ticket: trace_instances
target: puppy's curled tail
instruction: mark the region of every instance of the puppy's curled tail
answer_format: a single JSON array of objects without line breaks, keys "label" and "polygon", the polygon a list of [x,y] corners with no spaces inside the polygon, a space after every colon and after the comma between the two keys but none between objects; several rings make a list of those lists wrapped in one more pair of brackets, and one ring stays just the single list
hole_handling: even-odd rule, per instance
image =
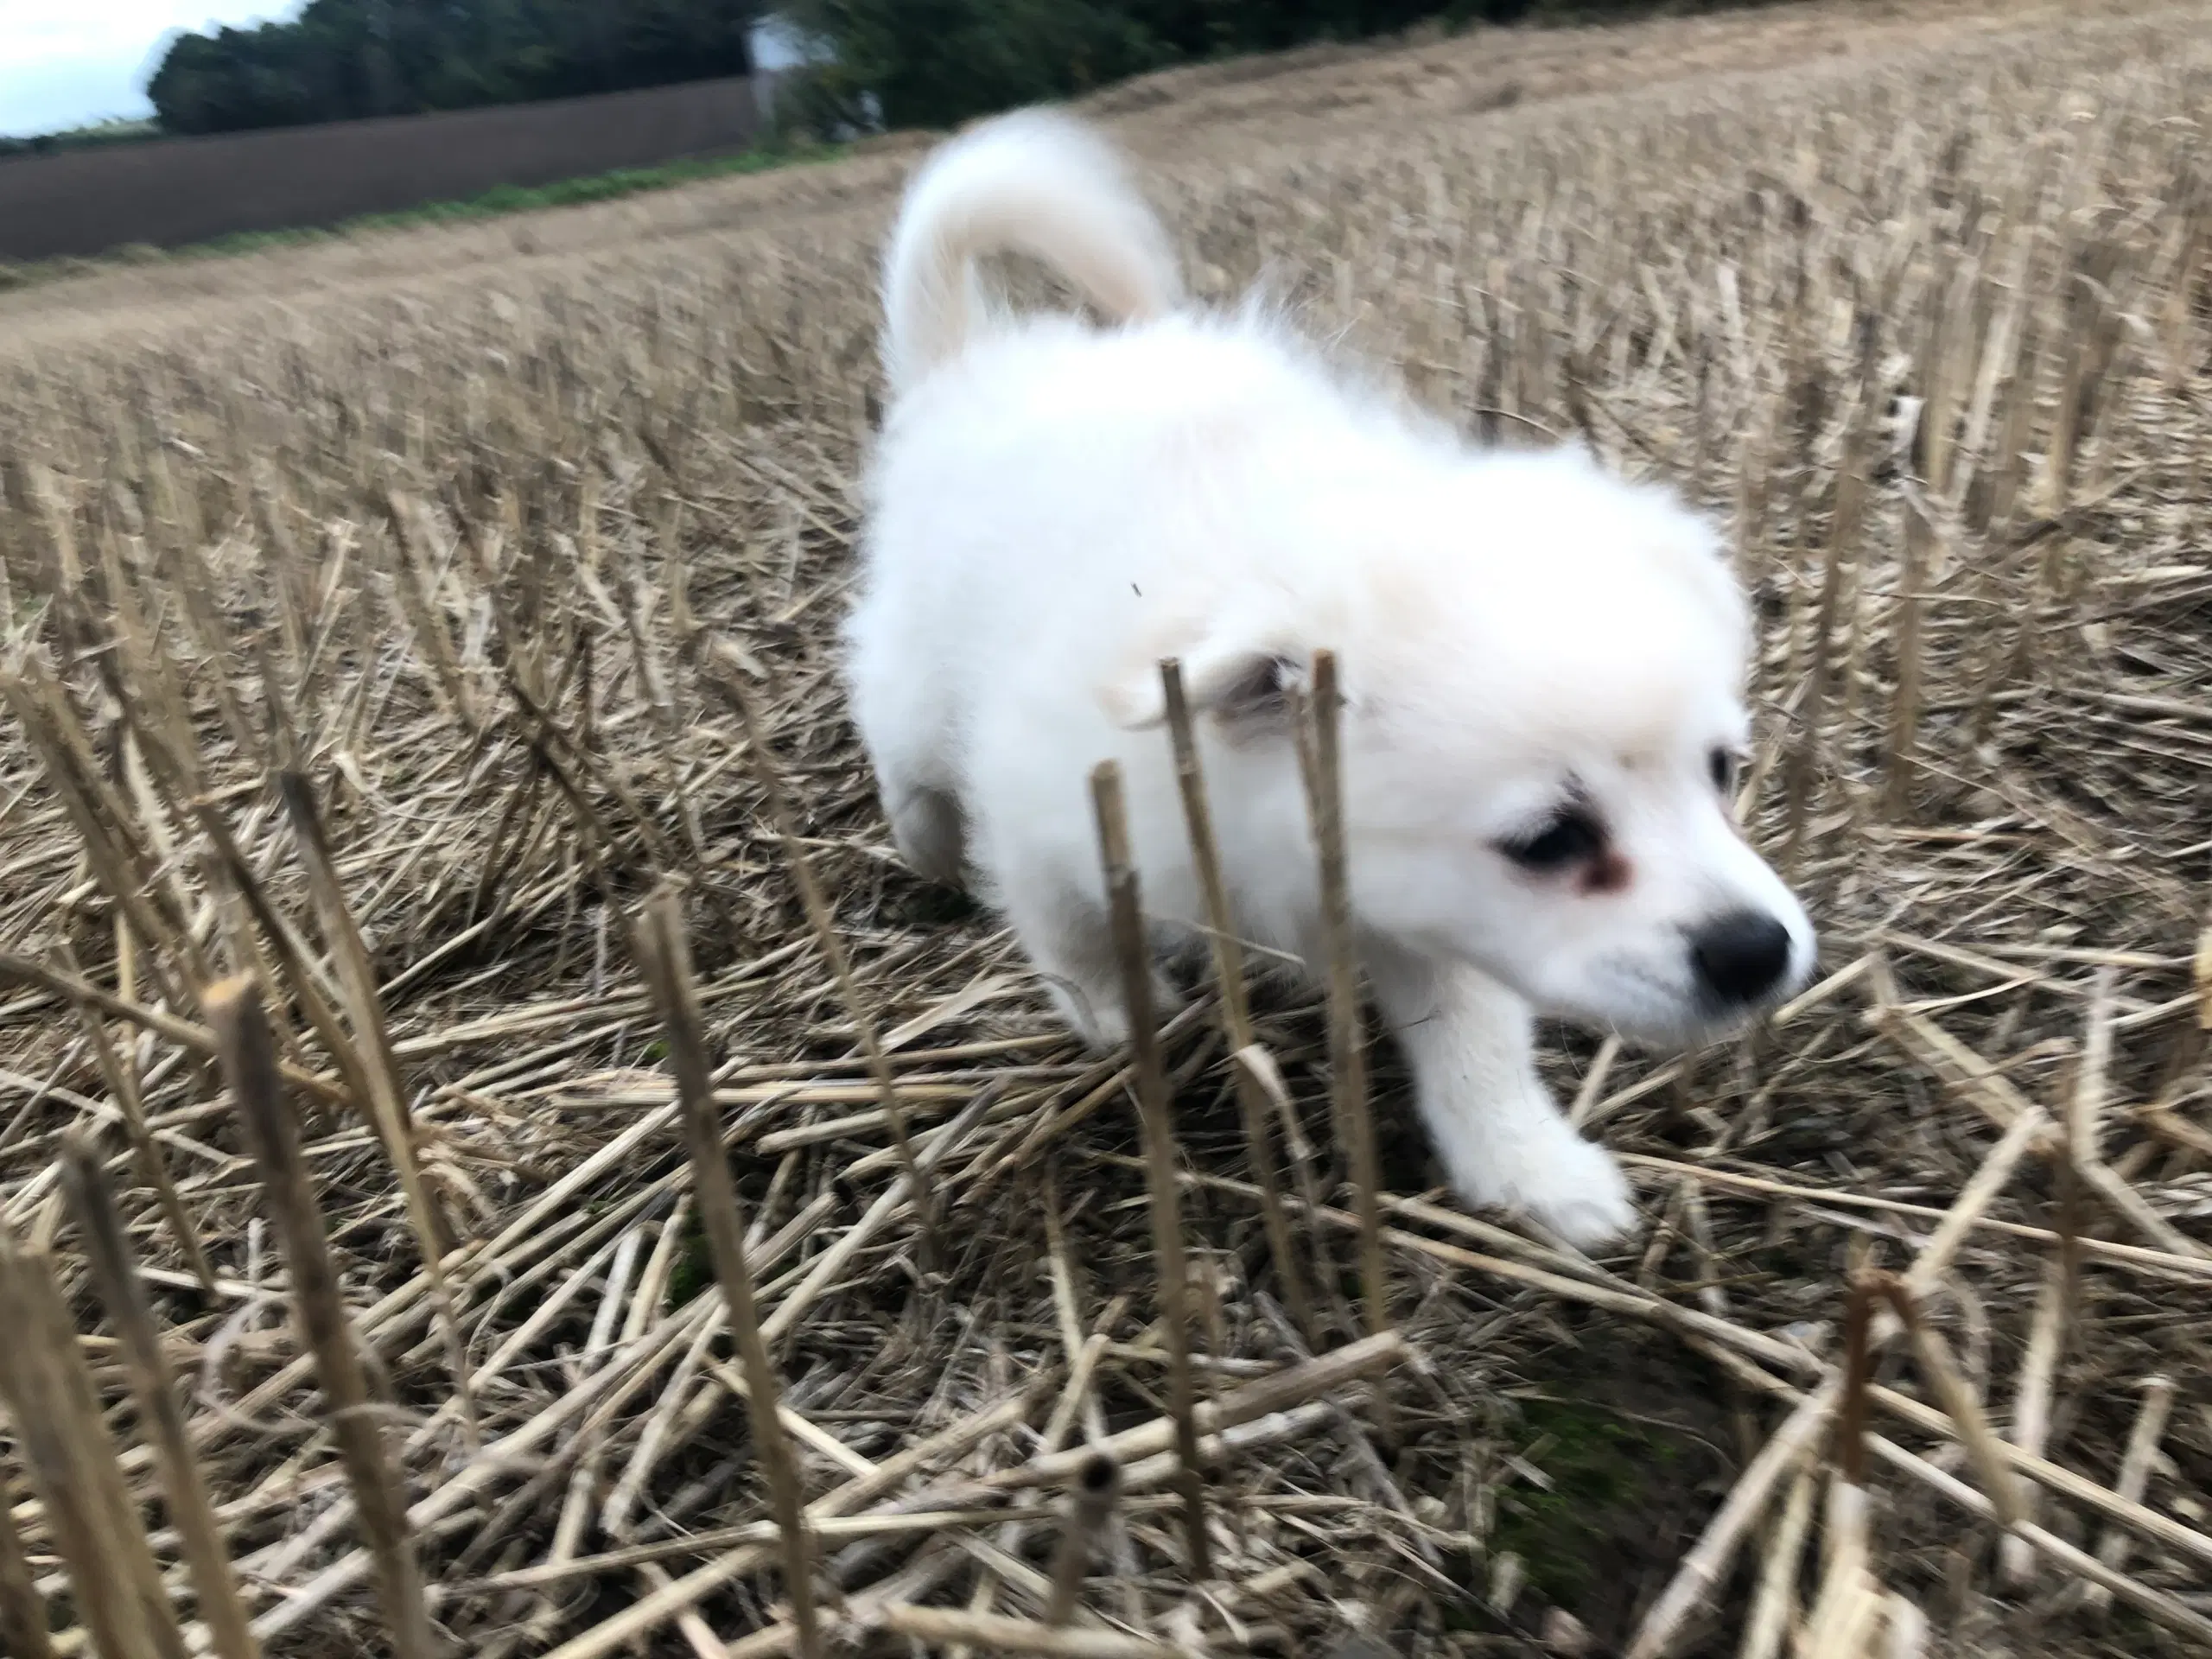
[{"label": "puppy's curled tail", "polygon": [[1166,231],[1128,180],[1118,154],[1092,130],[1070,117],[1046,110],[1027,110],[983,123],[944,146],[926,162],[908,187],[886,261],[884,359],[894,397],[960,351],[984,323],[987,310],[975,278],[974,262],[992,253],[1020,252],[1048,264],[1113,321],[1136,321],[1165,314],[1179,302],[1182,287]]}]

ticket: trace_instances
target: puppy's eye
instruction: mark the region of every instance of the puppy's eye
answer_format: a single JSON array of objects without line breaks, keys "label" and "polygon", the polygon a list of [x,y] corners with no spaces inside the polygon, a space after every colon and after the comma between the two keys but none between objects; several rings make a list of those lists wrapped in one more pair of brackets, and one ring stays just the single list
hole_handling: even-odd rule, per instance
[{"label": "puppy's eye", "polygon": [[1603,850],[1605,837],[1602,827],[1590,813],[1568,809],[1529,836],[1502,843],[1501,849],[1510,859],[1529,869],[1539,871],[1555,870],[1598,855]]},{"label": "puppy's eye", "polygon": [[1723,794],[1732,795],[1736,788],[1739,765],[1738,757],[1726,749],[1717,747],[1711,751],[1708,760],[1709,770],[1714,787]]}]

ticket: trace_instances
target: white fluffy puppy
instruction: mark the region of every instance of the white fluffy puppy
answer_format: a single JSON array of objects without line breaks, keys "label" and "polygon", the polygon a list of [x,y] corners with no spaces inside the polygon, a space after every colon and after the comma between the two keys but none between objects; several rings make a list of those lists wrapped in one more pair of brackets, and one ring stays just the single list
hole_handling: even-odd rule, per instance
[{"label": "white fluffy puppy", "polygon": [[[1739,689],[1749,640],[1748,613],[1708,526],[1659,491],[1613,480],[1581,453],[1489,453],[1335,377],[1260,310],[1213,315],[1185,305],[1169,241],[1102,140],[1067,118],[1032,111],[989,122],[944,146],[912,181],[887,259],[884,348],[892,397],[872,474],[863,589],[848,625],[851,700],[901,852],[920,873],[950,882],[969,874],[1007,918],[1072,1027],[1102,1046],[1126,1037],[1085,778],[1103,758],[1122,763],[1147,913],[1166,925],[1202,916],[1164,734],[1157,663],[1179,657],[1200,732],[1222,854],[1244,935],[1318,964],[1319,891],[1286,698],[1319,647],[1340,654],[1350,876],[1363,963],[1381,1007],[1412,1062],[1419,1110],[1458,1191],[1469,1203],[1522,1208],[1570,1239],[1592,1244],[1631,1230],[1636,1214],[1618,1167],[1566,1122],[1535,1071],[1531,1020],[1538,1010],[1651,1039],[1681,1040],[1726,1028],[1802,982],[1815,950],[1804,910],[1737,832],[1726,795],[1747,723]],[[976,259],[1013,251],[1042,260],[1113,324],[995,315],[978,289]]]}]

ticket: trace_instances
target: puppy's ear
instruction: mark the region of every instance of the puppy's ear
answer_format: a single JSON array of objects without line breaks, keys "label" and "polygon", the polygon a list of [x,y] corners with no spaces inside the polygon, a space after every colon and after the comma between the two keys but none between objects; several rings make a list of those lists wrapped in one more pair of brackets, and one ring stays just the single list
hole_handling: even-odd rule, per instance
[{"label": "puppy's ear", "polygon": [[[1287,651],[1224,643],[1202,645],[1180,660],[1185,698],[1194,715],[1211,715],[1233,729],[1258,732],[1287,718],[1292,698],[1310,683],[1310,665]],[[1128,674],[1105,690],[1102,696],[1110,717],[1127,729],[1147,729],[1166,722],[1165,694],[1158,664],[1153,664]]]}]

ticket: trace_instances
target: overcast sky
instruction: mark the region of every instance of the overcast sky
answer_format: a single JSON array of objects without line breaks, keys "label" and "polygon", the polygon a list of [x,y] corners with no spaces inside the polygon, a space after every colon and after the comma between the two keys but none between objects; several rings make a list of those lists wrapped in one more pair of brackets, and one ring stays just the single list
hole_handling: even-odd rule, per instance
[{"label": "overcast sky", "polygon": [[165,41],[175,29],[200,30],[213,23],[235,24],[295,12],[301,0],[0,0],[0,136],[24,136],[60,130],[112,116],[139,118],[151,114],[143,89]]}]

